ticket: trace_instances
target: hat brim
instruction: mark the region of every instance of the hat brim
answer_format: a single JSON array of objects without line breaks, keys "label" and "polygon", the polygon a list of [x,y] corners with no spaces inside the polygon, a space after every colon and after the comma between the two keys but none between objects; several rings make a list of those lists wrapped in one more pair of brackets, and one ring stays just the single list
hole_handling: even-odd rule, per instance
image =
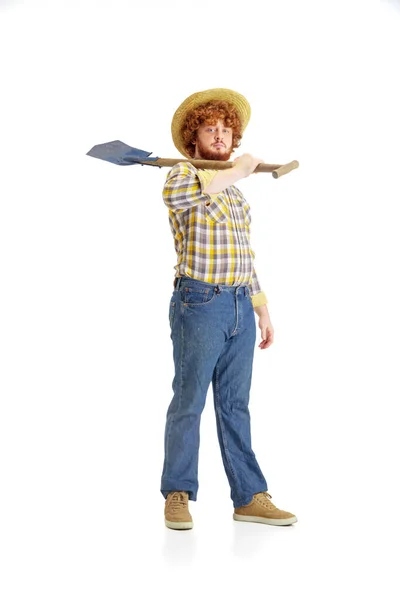
[{"label": "hat brim", "polygon": [[248,124],[251,113],[250,105],[244,96],[237,92],[226,88],[216,88],[197,92],[185,99],[175,112],[171,124],[171,131],[174,144],[180,153],[185,157],[190,158],[184,146],[182,134],[182,128],[188,113],[199,106],[213,100],[222,100],[231,103],[235,108],[241,123],[241,135],[243,133]]}]

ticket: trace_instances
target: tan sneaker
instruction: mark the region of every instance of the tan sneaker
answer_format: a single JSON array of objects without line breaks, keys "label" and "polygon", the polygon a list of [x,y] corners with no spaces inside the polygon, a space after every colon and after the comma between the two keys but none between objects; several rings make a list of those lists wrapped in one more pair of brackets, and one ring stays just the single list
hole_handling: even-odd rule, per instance
[{"label": "tan sneaker", "polygon": [[165,524],[168,528],[182,530],[191,529],[193,526],[192,518],[188,509],[188,493],[181,491],[175,491],[169,493],[166,500],[164,513],[165,515]]},{"label": "tan sneaker", "polygon": [[247,505],[234,509],[233,519],[239,521],[244,521],[262,523],[273,525],[289,525],[297,522],[297,517],[292,513],[278,509],[270,500],[272,496],[267,492],[262,492],[254,495],[252,501]]}]

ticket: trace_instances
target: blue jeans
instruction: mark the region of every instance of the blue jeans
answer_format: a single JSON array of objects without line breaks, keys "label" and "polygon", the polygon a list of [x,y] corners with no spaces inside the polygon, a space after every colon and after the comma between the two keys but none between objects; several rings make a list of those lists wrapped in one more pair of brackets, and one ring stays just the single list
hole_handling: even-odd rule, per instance
[{"label": "blue jeans", "polygon": [[209,386],[212,381],[218,438],[224,467],[229,482],[233,504],[237,507],[250,503],[255,493],[267,490],[267,484],[258,464],[251,446],[250,417],[248,409],[256,331],[255,317],[248,287],[216,285],[185,277],[177,278],[170,303],[169,314],[175,371],[172,387],[174,394],[167,412],[165,435],[165,452],[161,483],[161,492],[165,498],[170,491],[180,490],[188,492],[190,500],[197,500],[198,482],[199,432],[201,415],[204,407]]}]

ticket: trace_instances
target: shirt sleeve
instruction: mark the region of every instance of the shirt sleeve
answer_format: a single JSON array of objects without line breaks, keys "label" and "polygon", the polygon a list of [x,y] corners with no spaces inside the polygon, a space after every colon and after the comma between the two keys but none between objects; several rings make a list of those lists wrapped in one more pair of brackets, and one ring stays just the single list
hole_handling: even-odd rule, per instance
[{"label": "shirt sleeve", "polygon": [[216,174],[216,171],[206,170],[197,170],[192,164],[185,162],[179,162],[171,169],[167,175],[163,190],[163,200],[167,207],[174,212],[182,212],[196,205],[210,200],[211,196],[203,191],[209,184]]},{"label": "shirt sleeve", "polygon": [[249,288],[251,300],[254,308],[268,303],[267,297],[263,291],[261,291],[258,279],[254,267],[253,268],[252,279],[250,285],[248,286]]},{"label": "shirt sleeve", "polygon": [[[261,289],[255,269],[253,264],[252,273],[252,277],[251,281],[249,285],[249,289],[252,302],[254,308],[269,303],[265,294]],[[242,205],[245,213],[245,219],[249,237],[250,239],[250,230],[251,224],[250,207],[244,196],[240,190],[235,186],[233,186],[236,192],[240,197],[242,201]],[[254,251],[250,249],[251,254],[254,262],[255,255]]]},{"label": "shirt sleeve", "polygon": [[[250,295],[253,306],[253,308],[264,305],[268,304],[267,298],[264,292],[262,290],[254,267],[253,265],[252,273],[252,277],[249,287]],[[255,254],[254,251],[251,251],[252,256],[254,261]]]}]

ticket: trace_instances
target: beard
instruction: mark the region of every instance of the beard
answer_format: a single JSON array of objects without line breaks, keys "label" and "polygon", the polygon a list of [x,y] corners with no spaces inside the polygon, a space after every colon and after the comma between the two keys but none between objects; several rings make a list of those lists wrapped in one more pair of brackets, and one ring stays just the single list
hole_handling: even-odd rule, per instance
[{"label": "beard", "polygon": [[197,139],[197,151],[201,158],[205,160],[216,160],[225,161],[229,160],[230,156],[232,152],[232,146],[228,149],[223,149],[218,150],[203,146],[201,142]]}]

